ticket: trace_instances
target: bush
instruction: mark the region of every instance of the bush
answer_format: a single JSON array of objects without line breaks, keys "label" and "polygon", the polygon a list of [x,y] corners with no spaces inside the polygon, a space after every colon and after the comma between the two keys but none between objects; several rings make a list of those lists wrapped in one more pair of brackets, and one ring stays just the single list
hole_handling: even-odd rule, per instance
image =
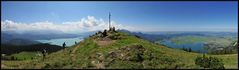
[{"label": "bush", "polygon": [[14,56],[11,56],[11,60],[15,60]]},{"label": "bush", "polygon": [[44,69],[45,68],[50,68],[52,66],[48,63],[45,63]]},{"label": "bush", "polygon": [[182,50],[189,52],[193,52],[191,48],[190,47],[188,48],[184,48],[183,46]]},{"label": "bush", "polygon": [[224,65],[221,60],[215,57],[206,57],[204,54],[203,57],[197,57],[195,61],[195,64],[200,66],[201,67],[207,68],[218,69],[224,69]]}]

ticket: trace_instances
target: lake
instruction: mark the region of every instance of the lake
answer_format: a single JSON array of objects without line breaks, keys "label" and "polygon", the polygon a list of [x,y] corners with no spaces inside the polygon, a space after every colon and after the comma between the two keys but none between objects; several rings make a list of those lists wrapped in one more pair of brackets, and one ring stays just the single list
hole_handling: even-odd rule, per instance
[{"label": "lake", "polygon": [[172,48],[182,49],[183,48],[188,48],[186,49],[191,48],[192,50],[193,51],[203,53],[207,53],[207,50],[204,49],[204,43],[200,42],[189,44],[177,44],[169,40],[164,40],[159,43],[162,44]]},{"label": "lake", "polygon": [[35,40],[42,43],[50,43],[48,44],[63,46],[61,45],[65,42],[67,47],[69,47],[76,44],[74,43],[77,42],[78,43],[83,40],[83,37],[77,37],[75,38],[61,38],[57,39],[43,40]]}]

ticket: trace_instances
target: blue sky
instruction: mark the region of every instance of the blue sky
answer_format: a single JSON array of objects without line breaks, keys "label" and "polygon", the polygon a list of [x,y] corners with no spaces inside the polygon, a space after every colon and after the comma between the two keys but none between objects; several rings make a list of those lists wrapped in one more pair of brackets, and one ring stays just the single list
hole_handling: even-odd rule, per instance
[{"label": "blue sky", "polygon": [[[1,7],[2,13],[1,19],[2,18],[1,22],[8,24],[6,20],[12,21],[12,23],[21,24],[25,24],[30,25],[39,22],[45,22],[52,23],[55,25],[61,24],[65,22],[73,22],[82,21],[81,18],[86,18],[86,20],[89,20],[89,16],[93,17],[98,22],[96,25],[101,24],[100,20],[101,18],[104,22],[101,23],[106,23],[108,20],[108,13],[111,12],[114,23],[118,25],[124,25],[119,28],[127,27],[125,29],[129,28],[129,30],[134,31],[237,31],[238,27],[238,12],[237,1],[233,1],[209,2],[211,1],[203,2],[195,2],[197,1],[189,2],[172,2],[174,1],[166,2],[161,1],[157,2],[146,2],[142,1],[138,2],[121,2],[111,1],[107,2],[101,1],[96,2],[94,1],[74,1],[66,2],[68,1],[57,2],[53,1],[39,2],[38,1],[28,2],[23,1],[21,2],[3,2]],[[18,26],[13,25],[16,29]],[[92,24],[86,22],[84,24]],[[13,26],[10,30],[14,30]],[[35,24],[31,26],[36,26]],[[89,28],[94,28],[93,26]],[[91,23],[94,25],[94,22]],[[7,29],[7,27],[4,28]],[[10,27],[12,26],[7,26]]]}]

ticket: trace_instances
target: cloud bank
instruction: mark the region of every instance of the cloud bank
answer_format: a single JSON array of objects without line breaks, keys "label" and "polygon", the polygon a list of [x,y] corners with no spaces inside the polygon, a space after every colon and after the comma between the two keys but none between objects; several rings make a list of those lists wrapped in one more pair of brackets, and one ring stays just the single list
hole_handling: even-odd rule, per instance
[{"label": "cloud bank", "polygon": [[[104,19],[97,19],[93,16],[87,16],[86,18],[82,18],[81,20],[73,22],[54,23],[52,22],[47,21],[43,22],[27,23],[25,23],[15,22],[11,20],[7,20],[1,21],[1,31],[15,31],[19,32],[36,31],[58,31],[66,33],[79,33],[83,32],[94,31],[108,29],[108,22],[103,20]],[[117,22],[112,21],[112,23],[110,23],[118,29],[122,29],[133,30],[134,28],[130,26],[126,26],[121,24],[115,23]]]}]

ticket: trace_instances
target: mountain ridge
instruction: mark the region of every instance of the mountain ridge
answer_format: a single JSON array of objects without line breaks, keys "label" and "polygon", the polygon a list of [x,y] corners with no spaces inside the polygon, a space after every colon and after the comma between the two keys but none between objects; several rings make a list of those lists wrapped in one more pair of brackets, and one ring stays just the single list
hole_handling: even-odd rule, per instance
[{"label": "mountain ridge", "polygon": [[[91,69],[97,69],[101,68],[106,69],[136,69],[140,68],[147,69],[157,68],[170,69],[181,69],[196,68],[203,69],[203,68],[196,65],[195,66],[194,59],[198,56],[202,56],[202,54],[183,51],[178,49],[167,48],[167,47],[159,44],[155,44],[143,39],[138,38],[135,36],[122,32],[114,32],[110,34],[110,30],[109,32],[108,30],[109,34],[106,36],[101,37],[101,34],[104,34],[104,32],[98,32],[81,42],[71,47],[53,53],[46,56],[46,60],[45,58],[43,62],[41,57],[40,58],[26,62],[24,62],[17,68],[27,68],[46,69],[56,68],[55,69],[61,68],[86,69],[84,68]],[[207,55],[210,56],[217,57],[228,62],[224,64],[226,68],[237,68],[237,62],[235,62],[237,59],[237,54],[234,54],[230,55]],[[98,44],[103,43],[104,43],[107,42],[106,44],[100,45]]]}]

